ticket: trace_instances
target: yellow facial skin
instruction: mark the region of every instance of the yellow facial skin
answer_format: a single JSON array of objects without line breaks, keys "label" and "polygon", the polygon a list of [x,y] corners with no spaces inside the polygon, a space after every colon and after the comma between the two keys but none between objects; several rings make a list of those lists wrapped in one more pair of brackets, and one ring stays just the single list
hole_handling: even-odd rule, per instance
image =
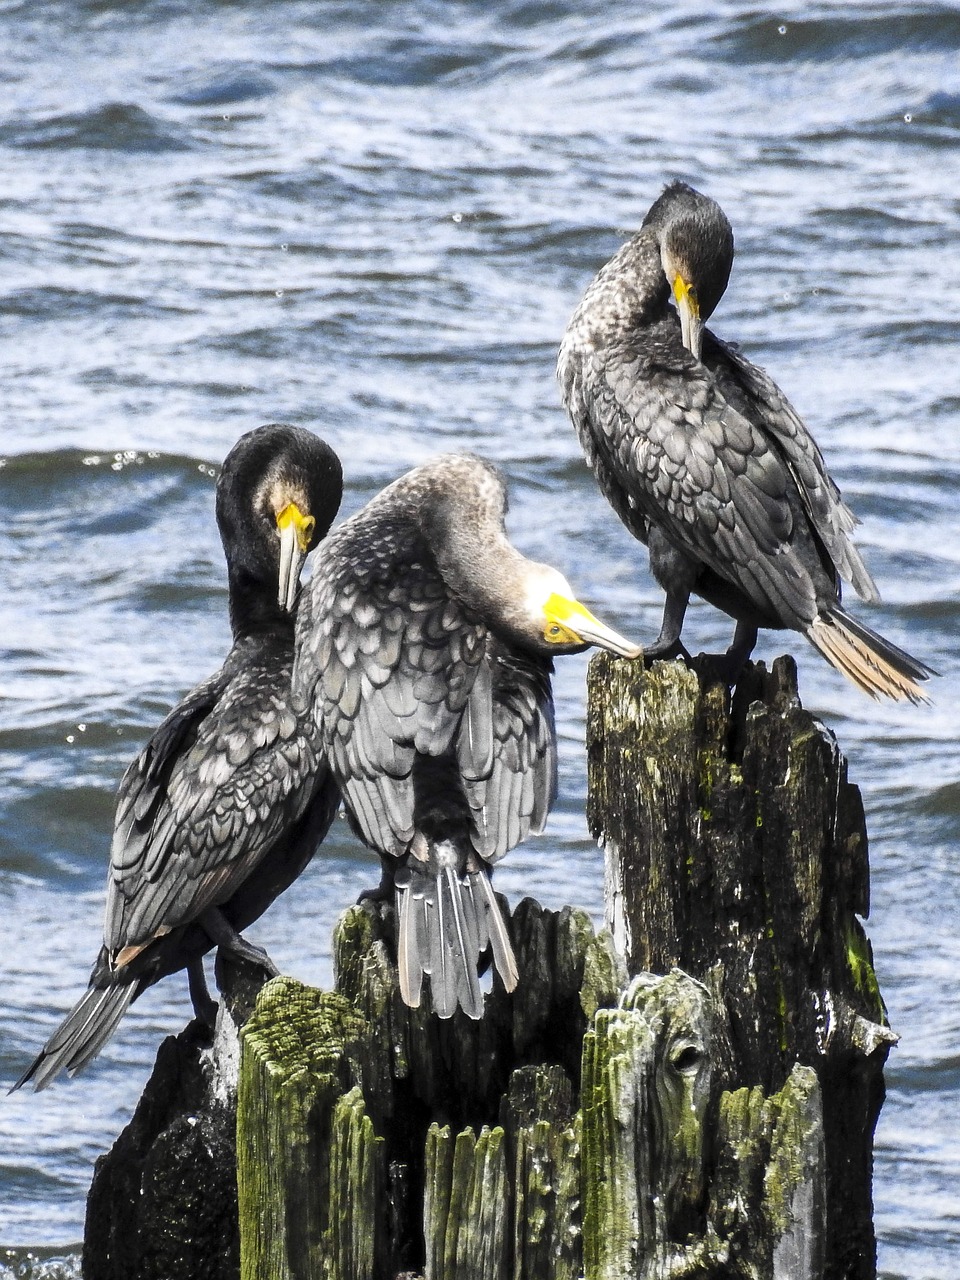
[{"label": "yellow facial skin", "polygon": [[301,552],[305,555],[309,549],[315,525],[315,518],[309,515],[304,516],[295,503],[289,502],[277,515],[276,522],[281,534],[291,525],[294,527],[297,543]]},{"label": "yellow facial skin", "polygon": [[567,645],[595,645],[628,658],[636,658],[642,654],[642,648],[631,643],[598,619],[578,601],[553,593],[548,598],[543,608],[543,612],[546,623],[543,634],[544,639],[548,644]]},{"label": "yellow facial skin", "polygon": [[687,309],[693,317],[699,319],[699,306],[695,287],[687,282],[679,272],[675,277],[673,283],[673,291],[678,307]]}]

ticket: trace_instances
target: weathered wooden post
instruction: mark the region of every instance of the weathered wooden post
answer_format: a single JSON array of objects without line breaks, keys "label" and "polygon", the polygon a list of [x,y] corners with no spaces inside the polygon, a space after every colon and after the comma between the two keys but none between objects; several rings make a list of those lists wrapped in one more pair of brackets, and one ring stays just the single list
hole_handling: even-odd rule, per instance
[{"label": "weathered wooden post", "polygon": [[[770,672],[751,667],[730,701],[727,690],[679,664],[657,664],[649,670],[601,656],[591,661],[588,698],[589,824],[606,849],[608,920],[631,973],[679,968],[708,984],[723,1014],[715,1061],[718,1078],[728,1089],[782,1090],[796,1063],[814,1069],[823,1117],[825,1231],[822,1240],[809,1242],[827,1277],[870,1277],[876,1273],[871,1187],[873,1131],[883,1098],[882,1066],[895,1036],[888,1027],[861,918],[870,910],[867,842],[862,803],[832,734],[799,706],[794,661],[781,657]],[[722,1123],[732,1121],[734,1103],[727,1102]]]},{"label": "weathered wooden post", "polygon": [[[610,933],[570,907],[555,913],[525,899],[509,919],[521,980],[512,996],[494,979],[481,1022],[406,1008],[397,990],[392,909],[367,903],[345,912],[335,935],[336,992],[319,992],[286,977],[267,982],[242,1030],[238,1084],[234,1038],[226,1034],[192,1066],[190,1031],[160,1054],[186,1063],[156,1085],[135,1145],[133,1164],[122,1155],[103,1162],[91,1198],[90,1231],[109,1246],[85,1250],[86,1280],[133,1274],[211,1276],[247,1280],[648,1280],[687,1277],[795,1280],[874,1275],[870,1193],[871,1134],[882,1096],[882,1063],[891,1041],[859,918],[867,909],[866,841],[861,804],[831,735],[799,707],[792,662],[751,670],[733,697],[680,665],[660,664],[650,670],[600,657],[591,665],[588,739],[591,825],[606,845]],[[214,1177],[206,1140],[237,1100],[236,1181],[232,1161]],[[193,1177],[155,1178],[170,1148],[191,1143],[202,1154]],[[193,1086],[205,1076],[211,1083],[205,1098]],[[241,1023],[251,1003],[232,1002]]]}]

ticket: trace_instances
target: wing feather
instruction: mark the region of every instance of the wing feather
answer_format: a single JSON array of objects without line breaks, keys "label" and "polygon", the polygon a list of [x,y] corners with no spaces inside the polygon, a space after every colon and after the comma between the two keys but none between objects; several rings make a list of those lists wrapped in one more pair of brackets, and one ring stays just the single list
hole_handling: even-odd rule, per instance
[{"label": "wing feather", "polygon": [[311,626],[299,628],[294,684],[298,701],[311,707],[360,837],[384,855],[403,856],[415,831],[413,771],[417,756],[439,757],[450,751],[465,718],[483,735],[480,705],[468,713],[473,688],[483,667],[485,628],[447,589],[422,538],[415,528],[375,525],[362,512],[326,541],[323,557],[306,589],[311,593]]},{"label": "wing feather", "polygon": [[322,777],[319,735],[311,722],[294,714],[289,704],[291,654],[259,653],[259,642],[239,641],[216,677],[200,686],[171,713],[131,765],[121,784],[111,854],[105,923],[105,944],[112,953],[139,943],[197,917],[206,907],[227,901],[285,828],[303,814]]},{"label": "wing feather", "polygon": [[629,528],[646,542],[650,525],[657,525],[678,548],[713,569],[720,578],[735,581],[762,613],[771,611],[770,574],[753,572],[756,561],[766,560],[794,584],[787,593],[797,620],[810,622],[816,615],[816,585],[796,532],[801,503],[792,471],[763,428],[726,401],[716,378],[681,346],[675,321],[664,321],[647,334],[642,352],[628,333],[596,348],[565,344],[560,359],[564,398],[582,441],[589,437],[594,467],[602,489]]},{"label": "wing feather", "polygon": [[736,348],[707,331],[704,335],[703,360],[714,375],[726,398],[747,416],[760,423],[780,451],[796,482],[807,514],[825,546],[838,572],[867,601],[877,601],[879,597],[876,586],[857,549],[848,536],[857,523],[856,518],[843,501],[838,488],[828,472],[823,455],[809,431],[781,390],[765,371],[746,359]]}]

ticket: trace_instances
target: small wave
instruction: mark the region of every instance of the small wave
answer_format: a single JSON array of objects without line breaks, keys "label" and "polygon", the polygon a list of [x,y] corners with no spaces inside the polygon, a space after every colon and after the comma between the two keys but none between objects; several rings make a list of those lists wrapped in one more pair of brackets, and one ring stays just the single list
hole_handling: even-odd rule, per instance
[{"label": "small wave", "polygon": [[119,318],[156,316],[183,313],[185,309],[160,304],[142,297],[78,290],[57,286],[41,286],[13,291],[2,299],[3,313],[24,318],[65,320],[69,318],[94,316]]},{"label": "small wave", "polygon": [[190,150],[194,144],[192,139],[171,122],[161,120],[134,104],[113,103],[103,105],[88,111],[54,116],[23,126],[8,127],[5,131],[5,142],[26,149],[69,149],[82,148],[146,153]]},{"label": "small wave", "polygon": [[218,107],[262,99],[273,94],[274,88],[272,81],[254,72],[236,72],[230,74],[200,81],[168,97],[168,101],[181,105],[193,107]]},{"label": "small wave", "polygon": [[81,1280],[81,1262],[79,1246],[67,1246],[56,1248],[0,1248],[0,1280]]},{"label": "small wave", "polygon": [[64,482],[90,471],[119,473],[132,468],[143,468],[157,475],[166,475],[192,479],[197,476],[214,477],[219,469],[214,465],[192,457],[154,450],[139,451],[135,449],[86,451],[75,449],[65,449],[49,452],[29,452],[0,456],[0,477],[16,479],[18,486],[30,481],[59,488]]},{"label": "small wave", "polygon": [[867,15],[852,9],[849,15],[838,14],[796,21],[789,18],[751,16],[713,39],[713,49],[725,60],[753,63],[800,61],[831,62],[926,50],[942,53],[960,48],[960,13],[955,7],[943,5],[918,11],[910,8]]},{"label": "small wave", "polygon": [[479,72],[486,81],[499,73],[504,58],[513,56],[518,52],[513,47],[494,42],[479,42],[467,47],[452,42],[448,44],[428,39],[404,36],[382,41],[364,50],[361,54],[308,63],[268,63],[268,70],[280,73],[297,72],[311,76],[335,77],[370,86],[413,88],[460,81],[465,78],[476,80]]},{"label": "small wave", "polygon": [[937,136],[953,136],[960,127],[960,94],[941,92],[935,92],[928,97],[917,107],[904,115],[910,117],[908,122],[905,117],[905,122],[934,131]]}]

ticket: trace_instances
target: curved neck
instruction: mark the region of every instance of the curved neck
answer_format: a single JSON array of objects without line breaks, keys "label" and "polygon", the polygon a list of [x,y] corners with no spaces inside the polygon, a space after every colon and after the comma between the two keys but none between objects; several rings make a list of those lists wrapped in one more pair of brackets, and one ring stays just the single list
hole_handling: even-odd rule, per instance
[{"label": "curved neck", "polygon": [[441,575],[448,586],[466,606],[491,625],[527,646],[531,645],[525,595],[526,572],[530,562],[510,544],[497,518],[485,518],[474,509],[469,514],[452,511],[447,503],[441,509],[430,512],[426,520],[428,539]]},{"label": "curved neck", "polygon": [[652,231],[642,230],[634,236],[605,264],[586,291],[570,325],[585,330],[581,337],[596,342],[620,332],[638,327],[660,318],[669,309],[670,287],[664,274],[658,240]]},{"label": "curved neck", "polygon": [[281,607],[278,601],[276,585],[271,586],[265,582],[262,576],[241,565],[230,565],[228,570],[229,616],[234,639],[261,631],[288,631],[292,636],[294,627],[294,616]]}]

